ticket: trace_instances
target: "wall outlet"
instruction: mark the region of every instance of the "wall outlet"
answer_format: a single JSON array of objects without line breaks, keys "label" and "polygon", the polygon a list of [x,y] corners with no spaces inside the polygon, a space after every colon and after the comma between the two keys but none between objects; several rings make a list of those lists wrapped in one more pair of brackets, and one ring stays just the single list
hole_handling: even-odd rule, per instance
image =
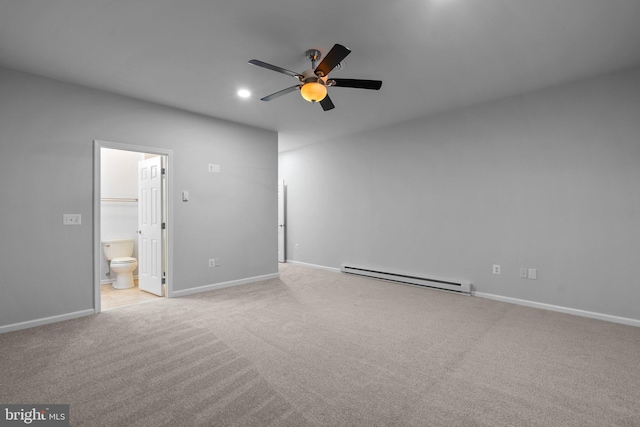
[{"label": "wall outlet", "polygon": [[495,265],[494,263],[492,270],[493,274],[499,275],[500,273],[501,275],[501,266],[499,265]]},{"label": "wall outlet", "polygon": [[520,271],[520,278],[526,279],[527,277],[528,279],[528,272],[526,268],[521,268]]},{"label": "wall outlet", "polygon": [[537,278],[537,269],[533,268],[529,268],[528,271],[528,279],[536,280]]},{"label": "wall outlet", "polygon": [[214,258],[214,266],[216,267],[220,267],[220,259],[218,258]]},{"label": "wall outlet", "polygon": [[63,225],[81,225],[81,214],[63,214]]},{"label": "wall outlet", "polygon": [[212,173],[220,173],[220,165],[218,164],[208,164],[208,171]]},{"label": "wall outlet", "polygon": [[215,267],[215,259],[209,259],[208,262],[208,266],[211,268]]}]

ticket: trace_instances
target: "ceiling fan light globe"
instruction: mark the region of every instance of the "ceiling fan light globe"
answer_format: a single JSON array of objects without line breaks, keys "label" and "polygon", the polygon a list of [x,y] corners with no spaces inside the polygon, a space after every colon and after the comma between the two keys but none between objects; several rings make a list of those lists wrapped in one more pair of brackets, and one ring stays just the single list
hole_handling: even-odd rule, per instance
[{"label": "ceiling fan light globe", "polygon": [[301,91],[301,95],[306,101],[313,102],[320,102],[326,97],[327,93],[327,88],[323,84],[315,82],[310,82],[305,84],[304,84],[300,90]]}]

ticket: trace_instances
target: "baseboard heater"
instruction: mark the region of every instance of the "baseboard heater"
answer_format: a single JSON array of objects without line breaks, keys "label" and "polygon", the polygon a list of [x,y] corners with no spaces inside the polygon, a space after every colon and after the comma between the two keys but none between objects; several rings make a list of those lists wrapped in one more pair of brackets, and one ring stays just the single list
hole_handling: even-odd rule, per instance
[{"label": "baseboard heater", "polygon": [[471,283],[466,280],[458,280],[430,277],[419,277],[411,275],[394,272],[374,270],[370,268],[342,265],[341,272],[396,282],[407,284],[454,291],[465,294],[471,294]]}]

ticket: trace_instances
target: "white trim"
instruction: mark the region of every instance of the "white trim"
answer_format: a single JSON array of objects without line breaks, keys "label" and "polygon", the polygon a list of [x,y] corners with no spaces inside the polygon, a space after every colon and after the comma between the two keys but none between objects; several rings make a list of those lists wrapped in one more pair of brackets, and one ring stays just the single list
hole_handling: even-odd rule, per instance
[{"label": "white trim", "polygon": [[302,262],[287,259],[286,262],[288,263],[300,265],[314,268],[321,269],[337,273],[341,273],[341,272],[340,268],[335,268],[319,265]]},{"label": "white trim", "polygon": [[178,297],[204,292],[206,292],[218,289],[247,284],[277,278],[279,278],[279,273],[274,273],[265,275],[230,281],[214,284],[181,290],[173,291],[172,296],[174,297]]},{"label": "white trim", "polygon": [[[542,303],[497,295],[472,291],[471,296],[479,297],[514,304],[551,311],[559,312],[572,315],[596,319],[631,326],[640,327],[640,320],[616,316],[594,312],[566,307]],[[291,260],[287,260],[289,263],[336,272],[340,272],[339,269],[306,263]]]},{"label": "white trim", "polygon": [[0,326],[0,334],[35,327],[67,320],[93,315],[95,314],[93,309],[89,309],[80,311],[33,320],[13,324]]},{"label": "white trim", "polygon": [[606,321],[638,327],[640,327],[640,320],[610,315],[594,312],[554,305],[525,300],[480,292],[473,292],[472,295],[483,298],[535,308],[557,312]]},{"label": "white trim", "polygon": [[[112,279],[111,278],[107,279],[102,279],[100,283],[101,285],[112,284],[116,282],[116,279]],[[136,275],[134,276],[133,277],[134,281],[138,279],[138,276]]]},{"label": "white trim", "polygon": [[102,283],[102,279],[100,276],[100,264],[102,260],[100,250],[100,216],[101,202],[100,197],[101,193],[100,182],[101,179],[100,148],[107,148],[144,153],[163,155],[167,161],[166,199],[167,215],[166,223],[167,227],[166,234],[167,245],[166,298],[174,297],[173,288],[173,203],[172,197],[173,189],[173,150],[144,146],[112,142],[100,140],[94,140],[94,199],[93,210],[94,282],[94,314],[101,312],[101,304],[100,287]]}]

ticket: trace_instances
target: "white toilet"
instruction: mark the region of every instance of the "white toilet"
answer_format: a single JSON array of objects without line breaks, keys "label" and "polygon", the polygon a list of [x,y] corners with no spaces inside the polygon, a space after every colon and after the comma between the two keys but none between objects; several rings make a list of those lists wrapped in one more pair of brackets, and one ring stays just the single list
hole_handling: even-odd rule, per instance
[{"label": "white toilet", "polygon": [[102,241],[103,250],[105,257],[110,263],[110,269],[116,273],[116,281],[111,284],[116,289],[125,289],[134,287],[133,272],[136,268],[138,264],[136,258],[132,257],[135,243],[134,239],[117,239],[117,240]]}]

